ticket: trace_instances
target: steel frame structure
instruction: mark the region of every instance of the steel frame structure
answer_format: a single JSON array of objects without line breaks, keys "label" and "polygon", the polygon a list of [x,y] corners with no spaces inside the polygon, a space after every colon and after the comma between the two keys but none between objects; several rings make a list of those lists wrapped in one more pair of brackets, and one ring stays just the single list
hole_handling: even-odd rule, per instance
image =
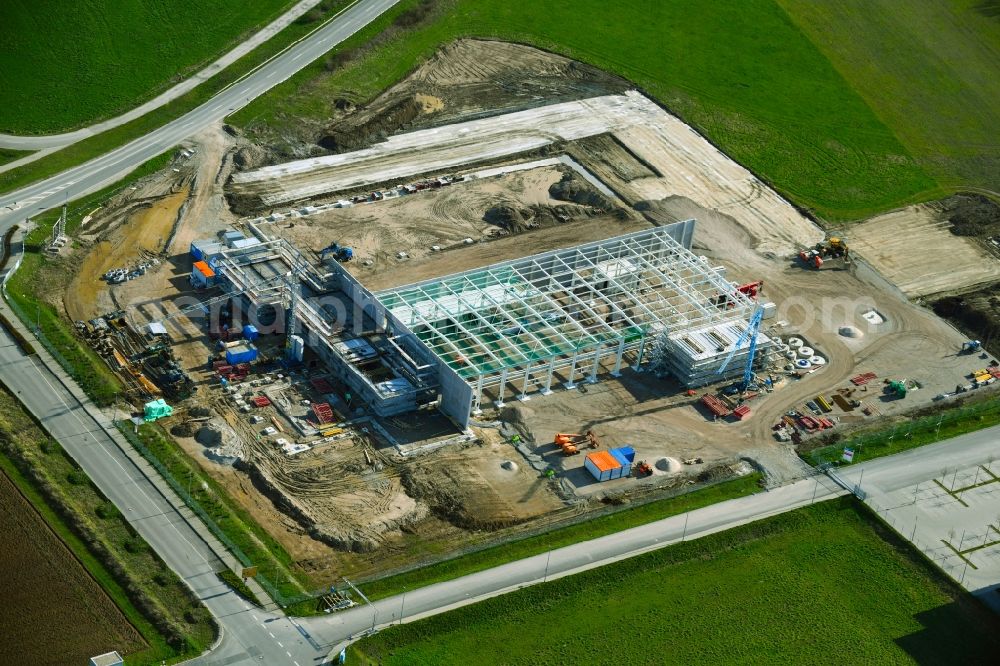
[{"label": "steel frame structure", "polygon": [[[595,382],[603,362],[615,360],[611,374],[617,376],[627,356],[638,370],[648,342],[653,336],[749,318],[755,303],[724,278],[723,271],[690,252],[695,222],[690,220],[560,250],[544,253],[375,293],[380,305],[428,347],[447,366],[473,387],[473,411],[479,410],[485,388],[496,387],[497,405],[502,405],[508,385],[521,388],[517,398],[527,401],[531,387],[539,386],[542,394],[551,393],[554,373],[568,368],[566,388],[574,388],[580,368],[588,382]],[[729,296],[725,305],[715,305],[721,293]]]}]

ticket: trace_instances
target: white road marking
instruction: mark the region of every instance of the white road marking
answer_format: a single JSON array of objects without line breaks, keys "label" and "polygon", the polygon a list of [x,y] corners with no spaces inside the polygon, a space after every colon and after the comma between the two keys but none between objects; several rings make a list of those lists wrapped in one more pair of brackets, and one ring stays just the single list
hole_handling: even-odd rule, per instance
[{"label": "white road marking", "polygon": [[276,641],[277,645],[282,648],[284,648],[284,646],[280,641]]},{"label": "white road marking", "polygon": [[273,639],[275,638],[274,634],[269,631],[268,632],[269,636]]},{"label": "white road marking", "polygon": [[[78,422],[85,432],[89,432],[88,428],[75,409],[71,408],[62,398],[58,391],[48,380],[38,367],[32,362],[32,366],[44,382],[49,386],[53,393]],[[204,563],[208,562],[187,538],[181,532],[174,523],[168,520],[168,523],[178,535],[181,539],[185,541]],[[130,480],[135,489],[145,497],[155,509],[157,504],[134,479]],[[121,469],[123,474],[128,477],[127,472],[119,461],[110,451],[106,450],[112,461]],[[169,501],[165,499],[167,505],[179,515],[179,511],[177,511]],[[143,475],[142,478],[152,484],[141,470],[136,466]],[[102,430],[105,436],[111,439],[111,436]],[[78,403],[80,410],[84,408]],[[113,441],[111,446],[116,446]],[[102,443],[102,450],[104,447]],[[91,417],[96,422],[96,420]]]}]

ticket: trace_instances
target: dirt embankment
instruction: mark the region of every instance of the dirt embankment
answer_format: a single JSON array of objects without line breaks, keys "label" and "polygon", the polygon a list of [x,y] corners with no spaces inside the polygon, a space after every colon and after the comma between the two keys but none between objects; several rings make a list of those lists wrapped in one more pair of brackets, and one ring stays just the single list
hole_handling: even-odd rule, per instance
[{"label": "dirt embankment", "polygon": [[68,316],[73,320],[87,320],[113,308],[108,288],[102,277],[108,270],[127,267],[141,259],[143,254],[156,255],[161,254],[178,218],[178,214],[190,192],[190,186],[186,185],[177,191],[157,200],[143,202],[131,207],[120,223],[100,234],[99,239],[85,256],[67,288],[64,304]]},{"label": "dirt embankment", "polygon": [[626,81],[590,66],[525,46],[501,42],[463,39],[444,46],[409,77],[359,110],[348,99],[339,99],[334,106],[334,113],[341,116],[327,127],[317,141],[320,146],[335,153],[359,149],[399,132],[477,117],[501,114],[535,106],[622,92],[631,86]]}]

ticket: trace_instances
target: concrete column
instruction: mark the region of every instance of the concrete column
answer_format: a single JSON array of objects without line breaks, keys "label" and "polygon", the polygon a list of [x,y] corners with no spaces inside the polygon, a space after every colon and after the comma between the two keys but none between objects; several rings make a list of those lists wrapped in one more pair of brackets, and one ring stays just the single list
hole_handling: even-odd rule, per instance
[{"label": "concrete column", "polygon": [[520,394],[517,398],[519,401],[524,402],[530,401],[531,397],[527,394],[530,377],[530,366],[526,366],[524,372],[524,376],[522,386],[522,390]]},{"label": "concrete column", "polygon": [[551,386],[553,378],[554,372],[555,356],[550,361],[549,367],[548,368],[546,381],[545,386],[541,392],[542,396],[548,395],[552,393]]},{"label": "concrete column", "polygon": [[498,391],[498,396],[494,406],[501,409],[504,405],[504,396],[507,380],[508,370],[505,366],[501,373],[501,379]]},{"label": "concrete column", "polygon": [[621,377],[621,372],[620,372],[623,360],[625,341],[624,337],[619,340],[616,360],[614,368],[610,374],[614,377]]},{"label": "concrete column", "polygon": [[597,382],[597,374],[599,366],[600,361],[601,349],[601,345],[598,345],[595,349],[594,354],[594,358],[592,366],[590,375],[587,379],[587,382],[592,384]]},{"label": "concrete column", "polygon": [[637,372],[641,371],[640,365],[643,359],[644,355],[646,338],[644,334],[643,335],[640,342],[640,347],[638,352],[637,359],[633,367],[633,369]]},{"label": "concrete column", "polygon": [[484,382],[484,375],[480,372],[475,390],[472,414],[477,416],[482,413],[481,405],[483,384]]},{"label": "concrete column", "polygon": [[571,367],[569,374],[568,381],[564,387],[571,390],[575,388],[574,378],[579,354],[579,350],[578,349],[574,351],[572,360]]}]

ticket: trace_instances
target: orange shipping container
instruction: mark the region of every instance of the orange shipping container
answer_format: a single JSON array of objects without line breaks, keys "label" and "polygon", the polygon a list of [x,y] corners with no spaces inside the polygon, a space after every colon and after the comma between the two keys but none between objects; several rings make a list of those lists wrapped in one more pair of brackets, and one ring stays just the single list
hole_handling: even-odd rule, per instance
[{"label": "orange shipping container", "polygon": [[215,277],[215,271],[204,261],[196,261],[193,265],[201,274],[208,278]]},{"label": "orange shipping container", "polygon": [[585,468],[599,481],[606,481],[622,477],[622,464],[608,451],[598,451],[587,455],[585,459]]}]

